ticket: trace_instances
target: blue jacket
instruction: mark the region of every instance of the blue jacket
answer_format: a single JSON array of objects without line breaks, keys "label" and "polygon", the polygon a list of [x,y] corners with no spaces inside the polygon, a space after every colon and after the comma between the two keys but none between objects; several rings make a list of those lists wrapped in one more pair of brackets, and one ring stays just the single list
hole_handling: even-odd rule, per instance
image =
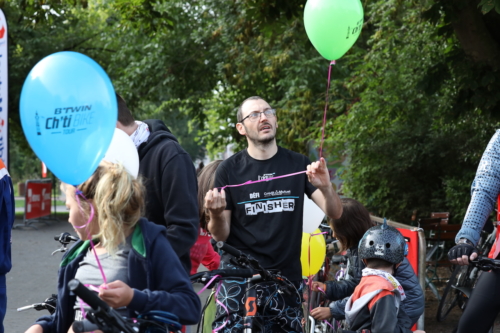
[{"label": "blue jacket", "polygon": [[[338,281],[326,281],[327,286],[326,295],[329,300],[334,301],[329,305],[332,316],[339,320],[345,318],[345,307],[348,297],[353,293],[355,288],[360,282],[362,275],[362,270],[366,267],[358,255],[358,248],[354,247],[348,250],[347,255],[351,264],[349,271],[349,279]],[[408,320],[405,326],[411,327],[414,322],[415,323],[422,314],[425,306],[424,301],[424,295],[417,278],[407,258],[406,257],[398,268],[394,276],[401,284],[406,294],[406,299],[401,304],[401,308],[408,317],[411,323]]]},{"label": "blue jacket", "polygon": [[14,194],[11,179],[2,161],[0,159],[0,275],[5,275],[10,271],[12,266],[11,259],[11,232],[15,217],[15,205]]},{"label": "blue jacket", "polygon": [[[201,310],[201,304],[199,298],[192,288],[189,278],[167,239],[165,227],[160,226],[141,218],[133,233],[132,240],[132,247],[128,259],[128,272],[129,284],[134,290],[134,295],[132,301],[127,307],[130,312],[130,316],[135,317],[140,313],[152,310],[160,310],[172,313],[179,317],[181,324],[194,324],[199,321]],[[56,312],[52,315],[39,318],[35,324],[40,324],[45,332],[66,333],[74,320],[75,313],[73,308],[77,297],[71,295],[67,286],[68,282],[74,278],[80,263],[89,249],[90,242],[80,240],[63,256],[58,275],[58,300]]]},{"label": "blue jacket", "polygon": [[465,238],[476,244],[478,243],[482,229],[490,214],[496,206],[498,196],[500,192],[500,130],[497,130],[488,144],[483,154],[480,162],[473,182],[471,188],[471,199],[461,228],[456,237],[457,243],[460,238]]}]

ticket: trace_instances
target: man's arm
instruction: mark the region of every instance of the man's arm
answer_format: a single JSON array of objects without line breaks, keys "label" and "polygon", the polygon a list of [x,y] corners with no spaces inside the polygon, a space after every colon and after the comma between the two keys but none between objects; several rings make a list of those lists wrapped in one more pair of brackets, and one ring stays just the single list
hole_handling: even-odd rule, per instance
[{"label": "man's arm", "polygon": [[228,238],[230,230],[231,211],[226,209],[225,191],[223,189],[219,192],[217,188],[208,191],[205,197],[205,207],[209,212],[210,219],[207,225],[207,227],[213,237],[217,241],[224,241]]},{"label": "man's arm", "polygon": [[461,238],[466,238],[474,244],[478,243],[481,231],[492,210],[494,209],[500,190],[500,131],[497,131],[493,136],[483,154],[474,179],[471,190],[471,199],[463,223],[462,227],[456,237],[456,243]]},{"label": "man's arm", "polygon": [[341,217],[342,213],[342,207],[339,196],[334,190],[331,183],[325,159],[321,157],[320,161],[314,162],[307,166],[307,175],[310,183],[318,189],[312,193],[311,198],[323,211],[327,216],[333,219],[337,219]]}]

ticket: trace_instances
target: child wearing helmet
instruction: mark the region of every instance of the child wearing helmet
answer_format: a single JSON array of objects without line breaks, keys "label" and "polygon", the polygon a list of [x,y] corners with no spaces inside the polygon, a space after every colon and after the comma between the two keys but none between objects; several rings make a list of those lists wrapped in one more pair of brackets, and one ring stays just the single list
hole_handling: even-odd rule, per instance
[{"label": "child wearing helmet", "polygon": [[[352,331],[359,332],[381,333],[392,332],[411,332],[411,330],[398,324],[398,313],[401,301],[406,298],[404,290],[400,283],[393,275],[397,267],[403,262],[407,249],[406,241],[400,232],[395,228],[387,225],[386,219],[384,224],[370,228],[364,235],[359,244],[359,256],[366,266],[362,271],[362,279],[347,302],[345,310],[347,324]],[[426,333],[418,330],[414,332]]]},{"label": "child wearing helmet", "polygon": [[[317,320],[325,320],[333,317],[338,320],[345,319],[345,306],[349,297],[353,293],[355,288],[359,283],[362,277],[362,270],[366,266],[360,259],[358,253],[358,245],[363,237],[367,230],[374,226],[367,209],[359,202],[350,198],[341,199],[343,210],[342,216],[338,219],[328,221],[343,250],[347,250],[347,257],[349,258],[348,275],[343,279],[339,281],[313,282],[312,287],[313,291],[324,291],[328,299],[332,302],[326,307],[318,307],[310,311],[311,315]],[[395,275],[396,279],[400,282],[406,292],[406,299],[401,305],[398,315],[398,319],[399,325],[410,328],[415,324],[424,311],[424,295],[416,275],[407,258],[404,258]]]}]

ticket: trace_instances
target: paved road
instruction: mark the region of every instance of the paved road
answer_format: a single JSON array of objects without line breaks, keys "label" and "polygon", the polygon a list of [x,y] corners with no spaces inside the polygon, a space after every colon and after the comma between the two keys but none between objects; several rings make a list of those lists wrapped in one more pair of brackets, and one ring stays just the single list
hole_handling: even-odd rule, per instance
[{"label": "paved road", "polygon": [[[56,291],[57,270],[63,253],[57,253],[52,257],[51,252],[59,247],[59,243],[54,240],[54,236],[64,232],[75,233],[67,220],[51,221],[48,225],[41,223],[36,224],[37,230],[29,228],[16,229],[12,231],[12,254],[13,268],[7,275],[7,286],[8,300],[6,317],[4,323],[6,333],[23,333],[38,317],[49,313],[46,311],[29,310],[22,312],[16,312],[17,308],[42,301]],[[207,291],[202,296],[202,302],[206,298]],[[195,287],[196,291],[200,289],[199,285]],[[20,219],[15,223],[23,223]]]}]

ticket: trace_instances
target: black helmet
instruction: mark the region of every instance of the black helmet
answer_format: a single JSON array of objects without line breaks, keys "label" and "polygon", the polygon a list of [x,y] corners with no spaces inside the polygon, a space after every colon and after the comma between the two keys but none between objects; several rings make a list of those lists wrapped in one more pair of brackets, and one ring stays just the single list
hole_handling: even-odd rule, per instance
[{"label": "black helmet", "polygon": [[396,228],[387,225],[386,219],[384,219],[384,223],[380,225],[368,229],[360,241],[358,249],[360,259],[364,259],[375,258],[382,259],[394,264],[401,263],[407,253],[407,245],[403,236]]}]

